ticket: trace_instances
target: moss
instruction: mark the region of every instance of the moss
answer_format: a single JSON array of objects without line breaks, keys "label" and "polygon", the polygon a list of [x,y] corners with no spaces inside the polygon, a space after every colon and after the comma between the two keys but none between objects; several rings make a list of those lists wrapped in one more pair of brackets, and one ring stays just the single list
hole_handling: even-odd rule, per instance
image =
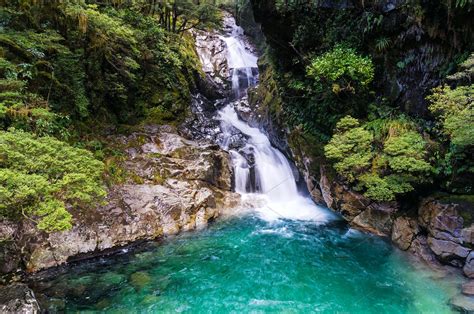
[{"label": "moss", "polygon": [[106,158],[104,161],[105,167],[105,177],[107,185],[110,186],[125,183],[127,179],[128,175],[127,171],[121,164],[123,157],[112,157],[114,156]]},{"label": "moss", "polygon": [[146,135],[142,134],[137,134],[134,138],[127,143],[127,148],[138,148],[147,143],[148,139]]},{"label": "moss", "polygon": [[165,182],[165,178],[163,178],[161,174],[159,172],[155,172],[153,176],[153,182],[154,184],[158,184],[160,185],[164,183]]},{"label": "moss", "polygon": [[130,172],[129,177],[135,184],[140,184],[138,185],[144,184],[144,179],[135,173],[131,173]]}]

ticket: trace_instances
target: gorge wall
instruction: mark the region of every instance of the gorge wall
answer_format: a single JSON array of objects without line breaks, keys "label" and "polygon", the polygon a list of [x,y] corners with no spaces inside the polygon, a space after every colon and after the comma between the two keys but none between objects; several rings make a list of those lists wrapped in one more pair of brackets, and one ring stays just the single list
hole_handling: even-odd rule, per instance
[{"label": "gorge wall", "polygon": [[[454,72],[458,61],[466,58],[472,50],[472,32],[473,26],[468,17],[470,11],[457,8],[448,1],[429,6],[417,1],[324,1],[307,4],[290,1],[282,3],[255,0],[250,2],[266,41],[265,52],[260,62],[261,82],[258,88],[250,91],[250,102],[256,113],[251,118],[265,127],[275,145],[292,156],[313,199],[339,213],[355,228],[391,238],[400,249],[414,253],[422,260],[435,267],[445,264],[463,268],[465,276],[473,277],[474,252],[472,239],[474,205],[469,195],[456,195],[434,184],[417,188],[414,192],[400,197],[390,202],[379,202],[369,199],[338,175],[324,155],[325,135],[331,135],[330,129],[307,132],[304,126],[288,122],[291,118],[288,108],[302,106],[308,101],[303,94],[296,92],[292,85],[293,79],[302,77],[308,63],[307,56],[324,52],[334,43],[342,42],[355,47],[372,58],[376,68],[374,83],[374,103],[390,103],[391,107],[410,116],[426,119],[428,124],[433,123],[426,98],[432,88],[444,82],[453,83],[445,76]],[[242,25],[249,29],[249,34],[253,34],[258,27],[247,20]],[[472,177],[468,175],[457,184],[462,185]],[[472,72],[462,79],[472,81]],[[388,46],[380,48],[381,40]],[[249,10],[247,5],[242,12]]]}]

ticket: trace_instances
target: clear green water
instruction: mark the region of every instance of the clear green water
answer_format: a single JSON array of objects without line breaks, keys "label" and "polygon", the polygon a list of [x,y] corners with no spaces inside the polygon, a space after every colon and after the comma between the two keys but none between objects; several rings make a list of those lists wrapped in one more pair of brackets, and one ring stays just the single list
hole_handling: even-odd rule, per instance
[{"label": "clear green water", "polygon": [[456,283],[436,278],[436,274],[418,269],[409,262],[406,255],[394,249],[383,239],[349,230],[345,223],[336,221],[321,225],[310,222],[280,221],[275,223],[269,223],[249,215],[216,223],[206,230],[182,235],[143,251],[87,263],[68,269],[67,273],[56,277],[52,281],[38,283],[36,289],[42,293],[43,303],[52,310],[81,311],[104,311],[116,313],[135,312],[145,313],[168,312],[201,313],[275,313],[451,313],[447,300],[455,293]]}]

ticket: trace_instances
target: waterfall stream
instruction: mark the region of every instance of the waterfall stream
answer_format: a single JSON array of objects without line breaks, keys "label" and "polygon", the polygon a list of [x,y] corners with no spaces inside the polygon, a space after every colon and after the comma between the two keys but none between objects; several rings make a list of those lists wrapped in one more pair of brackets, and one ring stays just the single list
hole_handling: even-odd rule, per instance
[{"label": "waterfall stream", "polygon": [[318,206],[298,191],[292,166],[284,154],[272,146],[264,132],[241,119],[243,108],[248,108],[247,89],[258,83],[257,56],[246,48],[242,29],[232,20],[228,32],[220,38],[226,44],[232,94],[226,99],[211,102],[199,94],[195,99],[193,110],[196,115],[192,131],[203,139],[215,141],[231,155],[234,171],[234,188],[243,198],[241,214],[218,220],[207,228],[198,232],[186,233],[154,242],[132,252],[82,262],[50,280],[36,282],[35,292],[40,292],[49,312],[162,313],[426,313],[453,313],[448,301],[455,295],[460,283],[454,276],[446,277],[411,262],[404,252],[394,249],[386,239],[353,230],[342,219],[335,219],[329,210]]},{"label": "waterfall stream", "polygon": [[[246,95],[247,89],[257,84],[258,79],[257,56],[245,47],[242,27],[235,25],[235,20],[231,19],[230,24],[230,31],[221,39],[227,44],[227,60],[231,75],[232,93],[228,104],[218,112],[218,118],[221,124],[222,136],[220,143],[222,147],[230,153],[233,162],[235,182],[235,190],[247,198],[259,198],[265,200],[264,205],[258,209],[263,219],[272,220],[281,218],[292,219],[311,220],[323,222],[330,218],[330,213],[324,209],[317,206],[309,199],[299,194],[294,174],[287,158],[278,150],[272,146],[267,136],[258,128],[252,127],[246,122],[240,119],[235,107],[236,103],[249,105]],[[230,148],[237,130],[245,139],[245,143],[236,149]]]}]

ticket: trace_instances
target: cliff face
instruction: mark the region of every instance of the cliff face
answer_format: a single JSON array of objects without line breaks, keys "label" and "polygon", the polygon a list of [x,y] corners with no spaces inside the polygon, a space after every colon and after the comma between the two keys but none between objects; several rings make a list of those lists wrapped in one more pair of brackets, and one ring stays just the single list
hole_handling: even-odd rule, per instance
[{"label": "cliff face", "polygon": [[281,71],[297,73],[305,70],[305,55],[326,50],[334,43],[343,43],[355,47],[363,54],[370,55],[376,67],[375,88],[377,94],[407,113],[423,117],[429,117],[425,97],[431,89],[441,83],[443,77],[454,69],[457,60],[464,58],[474,46],[472,36],[474,25],[470,19],[471,12],[468,8],[456,7],[452,1],[442,1],[432,2],[412,0],[333,1],[319,1],[298,5],[288,2],[284,5],[271,0],[253,0],[252,3],[256,19],[267,39],[267,43]]},{"label": "cliff face", "polygon": [[228,209],[236,205],[239,199],[238,195],[231,192],[231,171],[228,154],[213,145],[187,140],[178,135],[173,128],[164,126],[147,126],[127,136],[111,136],[109,140],[124,151],[122,166],[127,175],[124,184],[115,185],[110,188],[105,204],[94,210],[74,217],[74,228],[69,231],[46,234],[38,231],[32,223],[15,224],[7,221],[1,221],[2,238],[7,239],[0,255],[3,274],[21,269],[31,272],[63,264],[70,261],[103,254],[138,241],[151,240],[183,231],[201,228]]},{"label": "cliff face", "polygon": [[[430,119],[425,98],[431,89],[443,82],[443,78],[452,71],[456,60],[473,49],[472,32],[474,24],[468,20],[469,11],[460,9],[443,2],[433,3],[406,0],[366,1],[363,7],[359,1],[319,1],[311,7],[291,7],[291,2],[285,2],[288,7],[277,7],[276,1],[252,1],[256,19],[262,26],[269,53],[261,62],[261,82],[257,91],[251,91],[251,104],[258,109],[260,122],[274,138],[280,137],[282,126],[288,125],[283,107],[298,103],[284,85],[287,73],[298,76],[304,72],[304,60],[300,55],[323,52],[332,46],[326,41],[349,42],[363,54],[370,55],[376,68],[374,87],[378,99],[384,99],[400,110],[413,116]],[[472,238],[474,206],[468,199],[455,198],[451,195],[424,191],[392,202],[384,203],[372,201],[342,182],[328,164],[323,155],[323,141],[297,128],[287,128],[282,136],[288,141],[280,141],[279,148],[289,152],[301,172],[306,186],[313,199],[339,213],[355,228],[390,238],[400,249],[411,252],[435,268],[445,263],[463,269],[466,276],[473,278],[474,255]]]}]

